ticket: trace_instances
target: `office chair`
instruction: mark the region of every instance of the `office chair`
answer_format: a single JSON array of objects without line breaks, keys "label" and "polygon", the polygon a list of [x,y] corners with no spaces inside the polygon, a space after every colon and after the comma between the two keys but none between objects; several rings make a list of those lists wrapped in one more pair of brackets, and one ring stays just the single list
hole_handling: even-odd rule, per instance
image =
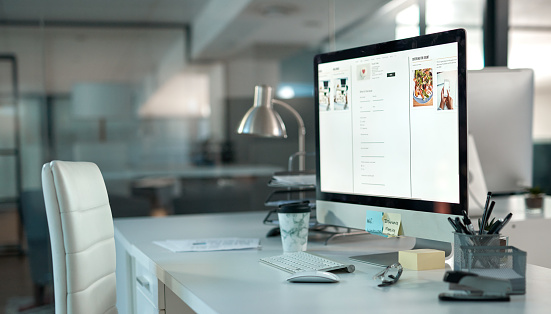
[{"label": "office chair", "polygon": [[116,283],[115,268],[116,262],[113,221],[105,184],[100,169],[92,162],[75,162],[53,161],[45,164],[42,169],[42,181],[52,252],[55,305],[55,312],[59,314],[72,313],[117,313],[116,302]]}]

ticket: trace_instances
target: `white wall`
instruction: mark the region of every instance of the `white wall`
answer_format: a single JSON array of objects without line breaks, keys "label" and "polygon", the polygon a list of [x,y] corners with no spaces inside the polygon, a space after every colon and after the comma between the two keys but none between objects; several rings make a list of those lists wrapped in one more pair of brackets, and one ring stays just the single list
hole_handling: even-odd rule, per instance
[{"label": "white wall", "polygon": [[226,88],[226,71],[225,66],[221,63],[217,63],[209,66],[210,90],[211,111],[210,138],[216,142],[221,141],[226,138],[226,132],[224,123],[226,114],[226,97],[227,93]]},{"label": "white wall", "polygon": [[20,89],[22,93],[34,92],[61,93],[69,92],[73,83],[81,81],[111,81],[135,83],[152,73],[163,79],[171,69],[181,69],[185,58],[184,30],[163,30],[132,28],[65,28],[1,27],[0,32],[0,50],[4,53],[13,53],[18,57]]},{"label": "white wall", "polygon": [[551,140],[551,123],[549,123],[549,117],[551,117],[551,62],[549,62],[549,53],[551,50],[551,32],[545,29],[539,30],[519,30],[511,29],[509,37],[509,59],[508,66],[511,68],[530,68],[534,69],[535,85],[534,110],[533,131],[534,141],[547,141]]},{"label": "white wall", "polygon": [[232,60],[227,63],[227,71],[226,75],[227,85],[227,92],[228,98],[235,98],[248,97],[252,98],[254,94],[254,87],[257,85],[266,84],[276,88],[279,81],[279,60],[261,59],[252,57],[250,58],[241,58]]}]

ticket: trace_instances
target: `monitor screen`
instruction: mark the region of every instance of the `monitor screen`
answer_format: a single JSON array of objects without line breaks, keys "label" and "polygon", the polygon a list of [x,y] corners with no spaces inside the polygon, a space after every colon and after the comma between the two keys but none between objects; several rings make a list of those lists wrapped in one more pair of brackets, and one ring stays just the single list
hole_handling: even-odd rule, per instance
[{"label": "monitor screen", "polygon": [[453,242],[453,232],[446,218],[452,215],[460,215],[462,210],[467,210],[467,141],[465,33],[463,29],[444,32],[317,55],[314,60],[316,111],[316,157],[317,177],[316,196],[317,218],[321,223],[364,229],[368,210],[401,214],[401,235]]},{"label": "monitor screen", "polygon": [[533,147],[532,128],[534,93],[534,75],[532,69],[510,69],[497,67],[468,71],[468,81],[467,85],[469,106],[468,117],[469,133],[473,135],[487,189],[494,194],[503,194],[523,192],[525,188],[532,185]]}]

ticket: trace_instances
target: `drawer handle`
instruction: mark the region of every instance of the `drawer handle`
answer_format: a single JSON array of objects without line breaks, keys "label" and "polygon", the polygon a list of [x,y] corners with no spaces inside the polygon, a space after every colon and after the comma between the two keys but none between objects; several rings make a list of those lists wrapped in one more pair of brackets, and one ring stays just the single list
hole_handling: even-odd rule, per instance
[{"label": "drawer handle", "polygon": [[143,287],[149,291],[150,285],[149,281],[143,276],[138,276],[136,279],[139,284]]}]

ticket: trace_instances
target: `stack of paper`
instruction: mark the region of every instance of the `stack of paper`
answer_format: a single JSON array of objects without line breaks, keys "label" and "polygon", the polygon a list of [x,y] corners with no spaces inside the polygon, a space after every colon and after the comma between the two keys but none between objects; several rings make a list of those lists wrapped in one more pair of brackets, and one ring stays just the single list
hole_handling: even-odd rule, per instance
[{"label": "stack of paper", "polygon": [[257,249],[261,247],[259,238],[215,238],[213,239],[194,239],[174,240],[154,241],[153,243],[174,252],[188,252],[209,251],[232,250],[253,249]]},{"label": "stack of paper", "polygon": [[272,186],[299,187],[304,186],[315,186],[316,182],[316,174],[308,172],[279,172],[274,174],[269,184]]}]

